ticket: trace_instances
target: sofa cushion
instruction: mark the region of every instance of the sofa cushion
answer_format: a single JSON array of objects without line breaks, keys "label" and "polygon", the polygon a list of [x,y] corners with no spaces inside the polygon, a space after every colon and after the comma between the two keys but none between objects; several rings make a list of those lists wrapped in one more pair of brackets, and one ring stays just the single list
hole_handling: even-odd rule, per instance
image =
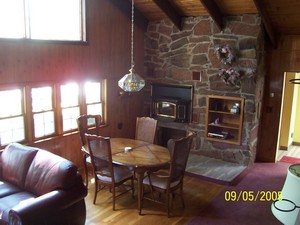
[{"label": "sofa cushion", "polygon": [[32,161],[38,150],[37,148],[29,147],[16,143],[12,143],[5,148],[1,155],[2,171],[2,179],[22,188],[24,187],[24,182],[30,165]]},{"label": "sofa cushion", "polygon": [[25,204],[32,199],[34,199],[36,196],[28,192],[17,192],[19,193],[12,194],[8,196],[1,198],[0,211],[0,220],[8,221],[8,214],[11,209],[16,206],[21,204]]},{"label": "sofa cushion", "polygon": [[28,174],[25,181],[25,189],[39,196],[54,190],[59,189],[69,189],[74,185],[76,177],[77,172],[77,168],[72,162],[61,157],[57,155],[51,153],[44,150],[39,150],[36,155],[32,162],[28,171]]},{"label": "sofa cushion", "polygon": [[20,188],[5,181],[0,181],[0,199],[6,196],[22,191],[22,189],[20,189]]}]

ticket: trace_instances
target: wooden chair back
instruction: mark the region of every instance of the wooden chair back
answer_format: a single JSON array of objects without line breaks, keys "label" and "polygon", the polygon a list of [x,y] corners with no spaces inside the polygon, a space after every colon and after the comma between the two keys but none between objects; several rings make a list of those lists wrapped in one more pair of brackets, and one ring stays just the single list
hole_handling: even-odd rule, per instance
[{"label": "wooden chair back", "polygon": [[[147,199],[164,205],[167,207],[167,216],[170,217],[170,195],[173,194],[172,202],[175,194],[182,196],[181,197],[182,204],[184,208],[183,189],[183,180],[185,172],[186,166],[194,135],[195,133],[189,132],[187,136],[179,139],[170,139],[167,143],[170,154],[170,165],[169,169],[163,169],[154,172],[148,171],[147,176],[143,181],[143,183],[150,187],[150,193],[153,195],[150,197],[143,196],[143,199]],[[162,192],[166,194],[165,202],[160,198],[158,199],[154,198],[154,191]],[[143,205],[143,200],[141,201],[141,205]],[[140,213],[141,215],[141,208]]]},{"label": "wooden chair back", "polygon": [[86,146],[87,143],[86,142],[85,133],[99,135],[100,133],[100,127],[102,118],[101,115],[82,115],[78,117],[77,120],[78,129],[82,144],[82,146]]},{"label": "wooden chair back", "polygon": [[157,125],[157,120],[154,119],[149,117],[137,117],[136,122],[136,126],[135,139],[138,140],[144,141],[150,143],[154,143],[156,133]]},{"label": "wooden chair back", "polygon": [[169,174],[170,178],[169,179],[168,186],[169,186],[174,182],[178,181],[182,182],[184,177],[185,172],[188,159],[193,139],[195,133],[189,132],[189,134],[185,137],[178,139],[170,139],[167,144],[170,154],[171,159],[170,162],[170,169]]},{"label": "wooden chair back", "polygon": [[[114,171],[112,163],[112,155],[111,151],[110,138],[108,137],[96,136],[98,135],[85,134],[87,142],[87,144],[90,156],[94,174],[97,174],[104,177],[110,177],[111,181],[108,183],[114,183]],[[97,176],[95,176],[95,179],[97,179]]]},{"label": "wooden chair back", "polygon": [[[110,139],[109,137],[105,137],[89,134],[85,134],[87,142],[87,146],[91,159],[95,182],[95,193],[93,202],[95,205],[97,197],[97,193],[105,186],[109,187],[112,193],[113,197],[113,210],[115,210],[115,204],[116,198],[128,192],[128,191],[132,191],[132,198],[134,195],[134,181],[132,172],[127,167],[115,166],[112,161],[112,155]],[[120,186],[123,185],[123,189],[122,189],[121,193],[117,194],[115,189]],[[129,185],[124,182],[131,180],[131,184]]]}]

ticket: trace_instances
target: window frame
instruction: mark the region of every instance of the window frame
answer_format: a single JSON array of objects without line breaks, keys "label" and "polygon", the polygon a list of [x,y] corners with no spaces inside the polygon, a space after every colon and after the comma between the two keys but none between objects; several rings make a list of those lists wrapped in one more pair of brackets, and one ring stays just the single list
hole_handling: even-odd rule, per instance
[{"label": "window frame", "polygon": [[[58,101],[60,117],[60,122],[61,128],[60,132],[63,134],[64,134],[77,130],[77,128],[70,129],[68,130],[64,130],[63,123],[64,123],[63,116],[63,110],[65,109],[76,108],[74,107],[79,108],[79,116],[81,113],[82,103],[80,100],[81,93],[82,91],[82,87],[81,83],[76,82],[72,81],[70,82],[66,82],[58,84],[57,89],[59,89],[59,99]],[[77,105],[75,106],[76,105],[62,107],[61,102],[62,104],[62,98],[61,100],[62,95],[61,92],[61,86],[64,85],[72,84],[73,83],[77,84],[78,88]]]},{"label": "window frame", "polygon": [[12,41],[33,42],[54,43],[62,43],[83,44],[87,44],[87,15],[86,8],[87,0],[79,0],[81,5],[80,16],[80,24],[79,22],[80,28],[80,39],[78,40],[72,39],[74,40],[60,39],[44,39],[32,38],[32,36],[30,30],[31,25],[30,24],[30,14],[28,11],[28,0],[22,0],[23,2],[23,12],[25,13],[24,18],[25,18],[23,22],[24,22],[23,26],[24,30],[24,37],[16,38],[18,37],[1,37],[0,35],[0,41],[4,40],[5,41]]},{"label": "window frame", "polygon": [[[54,136],[58,133],[57,124],[57,112],[56,101],[57,103],[55,96],[56,96],[55,89],[55,84],[51,83],[34,83],[32,84],[27,84],[25,90],[25,97],[24,101],[26,105],[26,112],[27,116],[25,120],[26,121],[28,122],[27,128],[28,130],[28,140],[32,140],[29,142],[32,142],[49,138]],[[34,115],[38,113],[33,112],[32,104],[31,91],[34,88],[38,88],[45,87],[48,86],[52,88],[52,99],[51,97],[52,103],[52,107],[54,115],[54,133],[52,134],[47,135],[39,137],[35,137],[35,132]]]},{"label": "window frame", "polygon": [[[26,108],[24,98],[25,100],[25,95],[24,97],[25,91],[25,87],[21,85],[16,84],[14,85],[6,85],[0,86],[0,91],[7,91],[11,90],[18,89],[21,91],[21,114],[19,115],[14,115],[8,116],[2,119],[5,119],[14,118],[22,116],[24,121],[24,140],[21,140],[18,142],[23,143],[27,140],[27,136],[25,131],[27,126],[26,115]],[[1,135],[0,137],[0,147],[7,145],[2,145],[1,140]]]},{"label": "window frame", "polygon": [[[86,106],[84,111],[81,111],[81,114],[88,114],[88,106],[94,105],[97,104],[101,104],[101,111],[105,116],[104,107],[104,100],[106,92],[105,88],[106,86],[106,80],[102,80],[102,82],[100,81],[89,81],[82,83],[82,89],[83,91],[81,96],[80,97],[80,101],[82,101],[85,106]],[[87,97],[85,91],[85,85],[87,82],[98,83],[100,83],[100,100],[99,102],[87,103]],[[102,121],[104,118],[103,117],[102,115]]]},{"label": "window frame", "polygon": [[[84,83],[89,81],[75,81],[74,82],[70,82],[54,83],[50,82],[36,83],[30,83],[15,85],[0,85],[0,91],[4,91],[8,90],[19,89],[22,91],[22,106],[24,122],[24,140],[18,142],[25,144],[38,142],[49,139],[77,132],[77,128],[71,129],[72,130],[63,131],[62,109],[60,99],[60,85],[71,83],[77,83],[79,88],[79,114],[81,115],[87,113],[87,105],[85,101],[84,87]],[[49,85],[52,89],[52,106],[54,114],[54,133],[40,137],[35,137],[34,124],[34,114],[32,107],[31,91],[33,87],[34,88],[44,87]],[[88,82],[99,82],[101,86],[101,90],[100,97],[101,97],[102,117],[101,125],[106,125],[106,103],[106,79],[100,79],[98,80],[90,81]],[[0,149],[6,146],[8,144],[3,144],[5,145],[0,145]]]}]

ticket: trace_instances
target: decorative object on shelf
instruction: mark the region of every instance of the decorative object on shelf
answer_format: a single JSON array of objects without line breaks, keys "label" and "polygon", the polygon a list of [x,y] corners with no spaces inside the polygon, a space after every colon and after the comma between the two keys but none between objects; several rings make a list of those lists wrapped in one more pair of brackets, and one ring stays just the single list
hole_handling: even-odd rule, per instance
[{"label": "decorative object on shelf", "polygon": [[208,137],[219,139],[225,140],[228,139],[234,138],[229,132],[225,132],[217,133],[209,132],[208,135]]},{"label": "decorative object on shelf", "polygon": [[219,70],[219,75],[226,85],[234,86],[238,86],[240,79],[240,73],[235,68],[231,67],[227,69],[225,69],[223,68]]},{"label": "decorative object on shelf", "polygon": [[133,47],[134,41],[133,43],[134,35],[134,0],[132,0],[132,4],[131,11],[132,15],[131,20],[131,68],[129,69],[129,73],[124,75],[118,82],[118,86],[126,92],[137,92],[141,90],[145,85],[145,80],[136,73],[135,74],[134,68],[133,51]]},{"label": "decorative object on shelf", "polygon": [[225,64],[227,65],[228,63],[230,66],[235,59],[235,54],[232,48],[228,45],[222,45],[224,46],[219,46],[215,48],[215,53],[220,61]]},{"label": "decorative object on shelf", "polygon": [[219,124],[220,122],[220,118],[219,117],[215,119],[214,124]]},{"label": "decorative object on shelf", "polygon": [[239,114],[240,110],[240,104],[239,103],[235,103],[230,110],[231,113]]}]

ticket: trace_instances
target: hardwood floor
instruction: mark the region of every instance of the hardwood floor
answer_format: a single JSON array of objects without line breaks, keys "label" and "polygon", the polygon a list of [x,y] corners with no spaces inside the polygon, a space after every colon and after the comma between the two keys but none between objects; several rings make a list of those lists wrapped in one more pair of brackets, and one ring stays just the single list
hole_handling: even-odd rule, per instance
[{"label": "hardwood floor", "polygon": [[145,200],[142,215],[139,217],[137,207],[137,198],[136,193],[134,200],[131,196],[131,193],[127,193],[116,200],[116,211],[112,210],[112,196],[108,189],[105,189],[99,192],[97,198],[96,205],[93,205],[94,189],[94,183],[89,183],[89,190],[86,199],[87,216],[86,225],[97,225],[101,224],[110,225],[121,225],[125,224],[130,225],[137,225],[152,224],[161,225],[172,224],[174,225],[185,224],[192,218],[197,215],[198,212],[205,207],[223,190],[224,186],[199,179],[194,177],[186,176],[184,182],[184,189],[185,209],[182,208],[180,198],[175,198],[171,216],[169,219],[166,215],[166,208]]},{"label": "hardwood floor", "polygon": [[289,150],[279,150],[277,155],[277,159],[278,161],[284,156],[289,156],[293,157],[300,158],[300,146],[296,145],[292,145],[287,149]]}]

